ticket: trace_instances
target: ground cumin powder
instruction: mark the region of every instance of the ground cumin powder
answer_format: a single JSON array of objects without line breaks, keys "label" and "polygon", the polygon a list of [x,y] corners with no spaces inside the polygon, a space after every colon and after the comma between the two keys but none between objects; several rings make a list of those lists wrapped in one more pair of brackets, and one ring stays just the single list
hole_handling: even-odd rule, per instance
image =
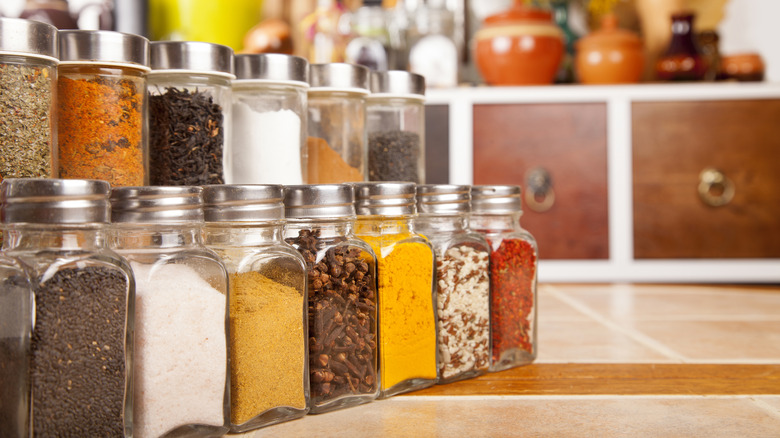
[{"label": "ground cumin powder", "polygon": [[280,284],[254,271],[230,275],[230,331],[231,353],[231,423],[240,425],[273,408],[287,406],[303,410],[306,406],[304,387],[305,348],[303,309],[304,294],[294,288]]},{"label": "ground cumin powder", "polygon": [[332,148],[328,144],[324,139],[316,137],[308,137],[307,141],[308,153],[308,176],[307,183],[312,184],[343,183],[348,182],[360,182],[364,181],[364,176],[360,170],[351,166]]},{"label": "ground cumin powder", "polygon": [[409,379],[436,379],[437,375],[436,354],[437,344],[432,292],[433,254],[428,246],[421,242],[399,243],[395,244],[389,254],[386,246],[383,251],[378,239],[367,236],[360,236],[373,247],[378,259],[379,309],[378,313],[380,340],[380,366],[381,386],[383,391]]}]

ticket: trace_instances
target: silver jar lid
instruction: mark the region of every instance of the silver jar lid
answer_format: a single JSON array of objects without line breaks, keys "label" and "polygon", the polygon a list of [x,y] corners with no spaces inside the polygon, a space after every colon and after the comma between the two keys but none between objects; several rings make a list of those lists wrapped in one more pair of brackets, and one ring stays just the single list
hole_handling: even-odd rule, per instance
[{"label": "silver jar lid", "polygon": [[424,77],[418,74],[402,71],[395,70],[393,71],[372,71],[370,75],[370,84],[371,98],[393,96],[408,97],[418,99],[424,99],[425,91],[425,81]]},{"label": "silver jar lid", "polygon": [[371,216],[375,215],[386,216],[393,216],[414,215],[416,212],[415,200],[417,191],[416,184],[407,182],[375,182],[371,183],[354,183],[355,195],[356,214],[363,216]]},{"label": "silver jar lid", "polygon": [[156,41],[150,43],[150,66],[155,73],[170,70],[178,70],[226,75],[233,79],[233,50],[227,46],[203,42],[185,41]]},{"label": "silver jar lid", "polygon": [[499,214],[510,214],[522,211],[521,187],[516,185],[487,185],[483,186],[475,186],[471,187],[472,207],[472,213]]},{"label": "silver jar lid", "polygon": [[243,222],[278,221],[284,219],[283,189],[282,185],[208,185],[203,187],[204,217],[206,222]]},{"label": "silver jar lid", "polygon": [[286,186],[284,193],[285,215],[286,219],[305,218],[349,218],[355,216],[354,195],[353,185],[348,184],[325,184],[321,185],[298,185]]},{"label": "silver jar lid", "polygon": [[118,187],[113,189],[110,196],[111,208],[111,219],[113,223],[140,223],[173,224],[199,222],[203,222],[203,217],[201,188],[197,186],[146,186],[142,187]]},{"label": "silver jar lid", "polygon": [[4,180],[0,186],[0,193],[2,222],[6,224],[18,223],[37,224],[70,224],[109,223],[109,200],[110,186],[108,182],[99,180],[61,179],[18,179],[10,178]]},{"label": "silver jar lid", "polygon": [[18,52],[25,55],[35,55],[43,57],[57,59],[59,51],[58,42],[58,31],[55,27],[47,23],[29,20],[12,18],[0,18],[0,51],[7,52]]},{"label": "silver jar lid", "polygon": [[149,70],[149,41],[142,36],[111,31],[71,30],[61,30],[59,34],[59,40],[60,62],[65,63],[94,63],[127,64]]},{"label": "silver jar lid", "polygon": [[419,185],[417,189],[417,208],[420,214],[442,215],[446,215],[466,213],[470,212],[470,187],[467,185]]},{"label": "silver jar lid", "polygon": [[309,64],[306,59],[298,56],[279,54],[236,54],[234,61],[236,80],[243,81],[256,81],[285,83],[289,82],[308,87],[309,73]]},{"label": "silver jar lid", "polygon": [[311,91],[342,91],[366,94],[370,94],[369,79],[369,71],[365,66],[343,63],[328,63],[326,64],[314,64],[310,65],[309,83],[311,87]]}]

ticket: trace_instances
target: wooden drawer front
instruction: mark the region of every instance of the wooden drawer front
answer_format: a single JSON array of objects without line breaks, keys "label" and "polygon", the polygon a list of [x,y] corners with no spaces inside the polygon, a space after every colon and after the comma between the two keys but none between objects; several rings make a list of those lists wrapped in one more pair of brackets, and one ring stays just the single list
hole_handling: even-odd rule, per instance
[{"label": "wooden drawer front", "polygon": [[[668,102],[641,102],[632,104],[634,228],[634,257],[638,259],[673,258],[780,258],[780,100],[746,101]],[[715,207],[706,205],[699,194],[700,172],[709,167],[720,170],[734,185],[733,197],[728,204]]]},{"label": "wooden drawer front", "polygon": [[516,104],[494,105],[483,104],[474,106],[474,184],[519,184],[528,192],[527,176],[532,169],[545,168],[551,177],[555,200],[549,210],[540,213],[531,209],[524,198],[524,214],[521,223],[538,239],[541,259],[609,259],[606,148],[606,105],[602,103],[568,103],[564,104]]}]

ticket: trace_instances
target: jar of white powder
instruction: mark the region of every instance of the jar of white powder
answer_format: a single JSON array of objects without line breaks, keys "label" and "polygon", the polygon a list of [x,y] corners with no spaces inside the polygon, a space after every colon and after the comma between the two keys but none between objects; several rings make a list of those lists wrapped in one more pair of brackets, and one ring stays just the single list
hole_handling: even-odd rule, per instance
[{"label": "jar of white powder", "polygon": [[204,246],[201,233],[204,222],[200,187],[156,187],[114,187],[111,196],[111,216],[114,227],[110,244],[130,262],[136,280],[133,420],[135,438],[169,435],[208,436],[222,435],[228,431],[228,360],[227,329],[228,277],[224,264],[216,254]]},{"label": "jar of white powder", "polygon": [[427,237],[434,247],[436,258],[436,277],[438,353],[438,383],[445,383],[473,377],[487,372],[490,365],[491,350],[490,331],[489,258],[490,250],[487,242],[481,234],[471,231],[469,227],[470,199],[470,187],[465,185],[419,185],[417,189],[417,206],[418,216],[415,221],[416,230]]},{"label": "jar of white powder", "polygon": [[306,117],[309,62],[301,57],[278,54],[242,54],[235,57],[235,69],[236,79],[233,83],[233,135],[228,154],[230,163],[226,175],[226,184],[302,184],[306,182]]},{"label": "jar of white powder", "polygon": [[238,433],[302,417],[308,412],[309,394],[306,275],[306,266],[300,253],[282,240],[284,210],[281,185],[212,185],[204,187],[205,243],[223,259],[230,277],[230,359],[231,432]]}]

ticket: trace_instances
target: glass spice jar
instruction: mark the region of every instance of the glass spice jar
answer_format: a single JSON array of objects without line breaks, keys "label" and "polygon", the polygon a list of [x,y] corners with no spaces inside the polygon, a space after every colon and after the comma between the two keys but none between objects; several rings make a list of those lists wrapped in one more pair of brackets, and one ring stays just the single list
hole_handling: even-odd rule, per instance
[{"label": "glass spice jar", "polygon": [[233,77],[233,50],[226,46],[201,42],[159,41],[150,43],[150,60],[152,71],[148,74],[149,108],[149,176],[151,185],[200,185],[224,183],[224,156],[225,146],[230,143],[231,115],[231,81]]},{"label": "glass spice jar", "polygon": [[285,186],[286,240],[300,252],[306,262],[308,281],[308,335],[310,382],[310,412],[316,414],[366,403],[377,398],[379,391],[379,373],[377,367],[377,321],[376,256],[369,245],[354,236],[353,230],[355,218],[354,193],[352,185]]},{"label": "glass spice jar", "polygon": [[0,423],[3,429],[3,436],[10,438],[25,438],[31,436],[30,425],[31,408],[29,387],[30,383],[30,367],[31,341],[33,321],[33,304],[32,287],[29,281],[27,267],[17,259],[0,252],[0,401]]},{"label": "glass spice jar", "polygon": [[227,155],[229,162],[226,179],[229,184],[301,184],[306,183],[306,117],[309,61],[301,57],[278,54],[240,54],[235,57],[235,70],[237,78],[233,84],[233,138]]},{"label": "glass spice jar", "polygon": [[59,177],[67,179],[78,178],[107,180],[112,186],[139,186],[148,184],[147,115],[147,74],[149,70],[149,41],[141,36],[108,31],[64,30],[59,32],[59,53],[57,106]]},{"label": "glass spice jar", "polygon": [[419,214],[414,222],[417,231],[427,237],[434,247],[436,258],[436,280],[438,351],[438,383],[447,383],[477,376],[488,371],[490,364],[490,299],[489,262],[490,247],[483,236],[469,229],[470,197],[470,187],[465,185],[423,185],[417,187],[417,205]]},{"label": "glass spice jar", "polygon": [[533,362],[537,354],[537,278],[538,250],[535,238],[519,224],[522,213],[521,188],[517,186],[473,186],[471,190],[472,204],[471,227],[486,237],[490,247],[491,341],[492,357],[490,371],[499,371]]},{"label": "glass spice jar", "polygon": [[357,218],[355,230],[356,235],[368,243],[377,255],[378,265],[377,271],[379,304],[378,312],[379,328],[379,366],[381,378],[380,399],[434,385],[437,377],[436,318],[434,288],[434,256],[433,249],[427,240],[415,232],[412,220],[416,212],[415,201],[416,186],[412,183],[361,183],[355,185]]},{"label": "glass spice jar", "polygon": [[203,188],[205,221],[204,240],[206,245],[220,256],[228,269],[230,288],[229,310],[230,332],[231,432],[242,432],[302,417],[308,412],[309,382],[307,335],[307,268],[300,253],[282,240],[284,219],[283,190],[280,185],[210,185]]},{"label": "glass spice jar", "polygon": [[133,364],[134,306],[135,284],[131,270],[125,260],[107,247],[106,236],[109,219],[109,183],[95,180],[6,179],[0,188],[3,203],[2,216],[5,229],[4,249],[8,255],[19,258],[29,267],[34,291],[34,322],[30,344],[30,387],[33,410],[31,426],[36,436],[68,436],[76,431],[83,436],[133,436],[132,371],[127,368]]},{"label": "glass spice jar", "polygon": [[368,180],[373,181],[408,181],[420,184],[425,183],[425,110],[424,106],[425,80],[421,75],[400,71],[372,72],[370,78],[371,93],[366,100],[366,127],[368,138]]},{"label": "glass spice jar", "polygon": [[56,154],[55,97],[57,80],[58,44],[56,28],[50,24],[20,19],[0,18],[0,145],[0,181],[5,178],[51,178],[56,176]]},{"label": "glass spice jar", "polygon": [[138,438],[185,434],[189,436],[213,436],[228,432],[228,350],[227,327],[228,279],[225,266],[216,254],[204,246],[202,238],[203,218],[201,188],[193,186],[169,187],[115,187],[111,193],[112,247],[127,259],[132,268],[136,283],[135,312],[134,408],[133,413],[134,436]]},{"label": "glass spice jar", "polygon": [[363,66],[340,63],[313,64],[310,69],[310,86],[308,97],[308,176],[307,180],[309,184],[360,182],[367,180],[367,139],[365,121],[366,116],[365,99],[369,92],[369,70]]}]

